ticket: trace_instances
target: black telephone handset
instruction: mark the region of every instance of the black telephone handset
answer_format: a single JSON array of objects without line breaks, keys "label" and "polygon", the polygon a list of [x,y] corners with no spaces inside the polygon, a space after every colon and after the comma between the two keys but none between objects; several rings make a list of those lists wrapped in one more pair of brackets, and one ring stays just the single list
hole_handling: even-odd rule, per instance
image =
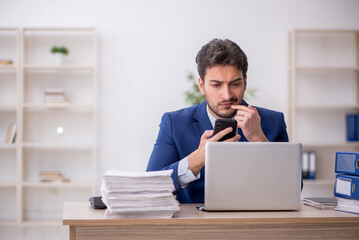
[{"label": "black telephone handset", "polygon": [[89,201],[90,201],[91,206],[95,209],[105,209],[108,207],[102,202],[101,198],[103,197],[99,196],[94,196],[96,197],[90,197]]}]

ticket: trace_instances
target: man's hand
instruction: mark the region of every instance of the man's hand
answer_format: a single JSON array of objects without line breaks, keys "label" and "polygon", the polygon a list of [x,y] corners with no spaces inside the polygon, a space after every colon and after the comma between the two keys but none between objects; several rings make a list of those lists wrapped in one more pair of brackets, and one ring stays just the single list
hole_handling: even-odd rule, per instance
[{"label": "man's hand", "polygon": [[251,142],[268,142],[268,140],[264,134],[261,128],[261,119],[258,113],[257,109],[249,105],[247,106],[249,107],[242,105],[233,105],[231,106],[233,109],[237,109],[237,113],[236,114],[235,119],[238,123],[238,127],[242,129],[244,135],[250,143]]},{"label": "man's hand", "polygon": [[[227,134],[231,132],[233,128],[229,127],[219,132],[215,135],[211,137],[213,134],[213,130],[209,130],[205,131],[201,137],[200,144],[198,148],[198,149],[193,152],[188,156],[189,168],[193,173],[195,175],[197,175],[200,170],[202,169],[205,164],[205,146],[207,142],[216,142]],[[240,135],[237,135],[234,137],[226,140],[225,142],[236,142],[240,139]]]}]

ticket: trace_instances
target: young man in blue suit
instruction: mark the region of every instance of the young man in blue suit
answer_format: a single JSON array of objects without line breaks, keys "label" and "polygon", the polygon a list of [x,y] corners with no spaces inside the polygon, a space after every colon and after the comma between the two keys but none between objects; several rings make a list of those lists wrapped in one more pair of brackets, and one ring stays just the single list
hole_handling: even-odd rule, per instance
[{"label": "young man in blue suit", "polygon": [[214,39],[200,49],[196,57],[196,61],[199,74],[199,88],[206,100],[199,104],[173,112],[165,113],[161,120],[159,133],[147,167],[147,171],[173,169],[172,177],[174,182],[178,201],[182,203],[204,203],[204,181],[205,143],[217,141],[233,129],[228,128],[213,136],[214,121],[219,118],[238,120],[238,135],[225,141],[231,142],[242,141],[259,142],[276,141],[288,142],[288,137],[283,113],[249,105],[242,99],[247,86],[247,74],[248,64],[246,55],[237,44],[229,40]]}]

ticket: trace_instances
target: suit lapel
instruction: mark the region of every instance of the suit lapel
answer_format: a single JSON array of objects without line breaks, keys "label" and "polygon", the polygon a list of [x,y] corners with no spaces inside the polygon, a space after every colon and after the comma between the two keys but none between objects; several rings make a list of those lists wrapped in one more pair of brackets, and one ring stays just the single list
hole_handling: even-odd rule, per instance
[{"label": "suit lapel", "polygon": [[243,98],[242,100],[241,105],[247,106],[248,108],[248,104]]},{"label": "suit lapel", "polygon": [[205,130],[213,130],[213,128],[208,117],[206,110],[206,101],[202,101],[198,106],[193,116],[193,117],[195,121],[193,124],[193,126],[199,138],[201,137]]},{"label": "suit lapel", "polygon": [[[241,137],[239,141],[240,142],[248,142],[248,141],[244,135],[241,128],[238,128],[238,133]],[[243,98],[242,101],[241,105],[247,106],[248,108],[248,104]]]}]

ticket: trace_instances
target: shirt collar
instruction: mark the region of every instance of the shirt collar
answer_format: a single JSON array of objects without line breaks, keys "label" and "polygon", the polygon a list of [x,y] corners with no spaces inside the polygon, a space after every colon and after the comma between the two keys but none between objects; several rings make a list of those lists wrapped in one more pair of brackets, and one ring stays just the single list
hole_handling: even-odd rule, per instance
[{"label": "shirt collar", "polygon": [[[206,111],[209,119],[211,123],[213,129],[214,129],[216,118],[211,114],[209,110],[208,103],[207,103],[206,107]],[[235,119],[235,115],[234,117],[231,119]]]},{"label": "shirt collar", "polygon": [[207,103],[206,108],[207,114],[210,121],[213,129],[214,129],[214,127],[216,119],[209,111],[209,108]]}]

